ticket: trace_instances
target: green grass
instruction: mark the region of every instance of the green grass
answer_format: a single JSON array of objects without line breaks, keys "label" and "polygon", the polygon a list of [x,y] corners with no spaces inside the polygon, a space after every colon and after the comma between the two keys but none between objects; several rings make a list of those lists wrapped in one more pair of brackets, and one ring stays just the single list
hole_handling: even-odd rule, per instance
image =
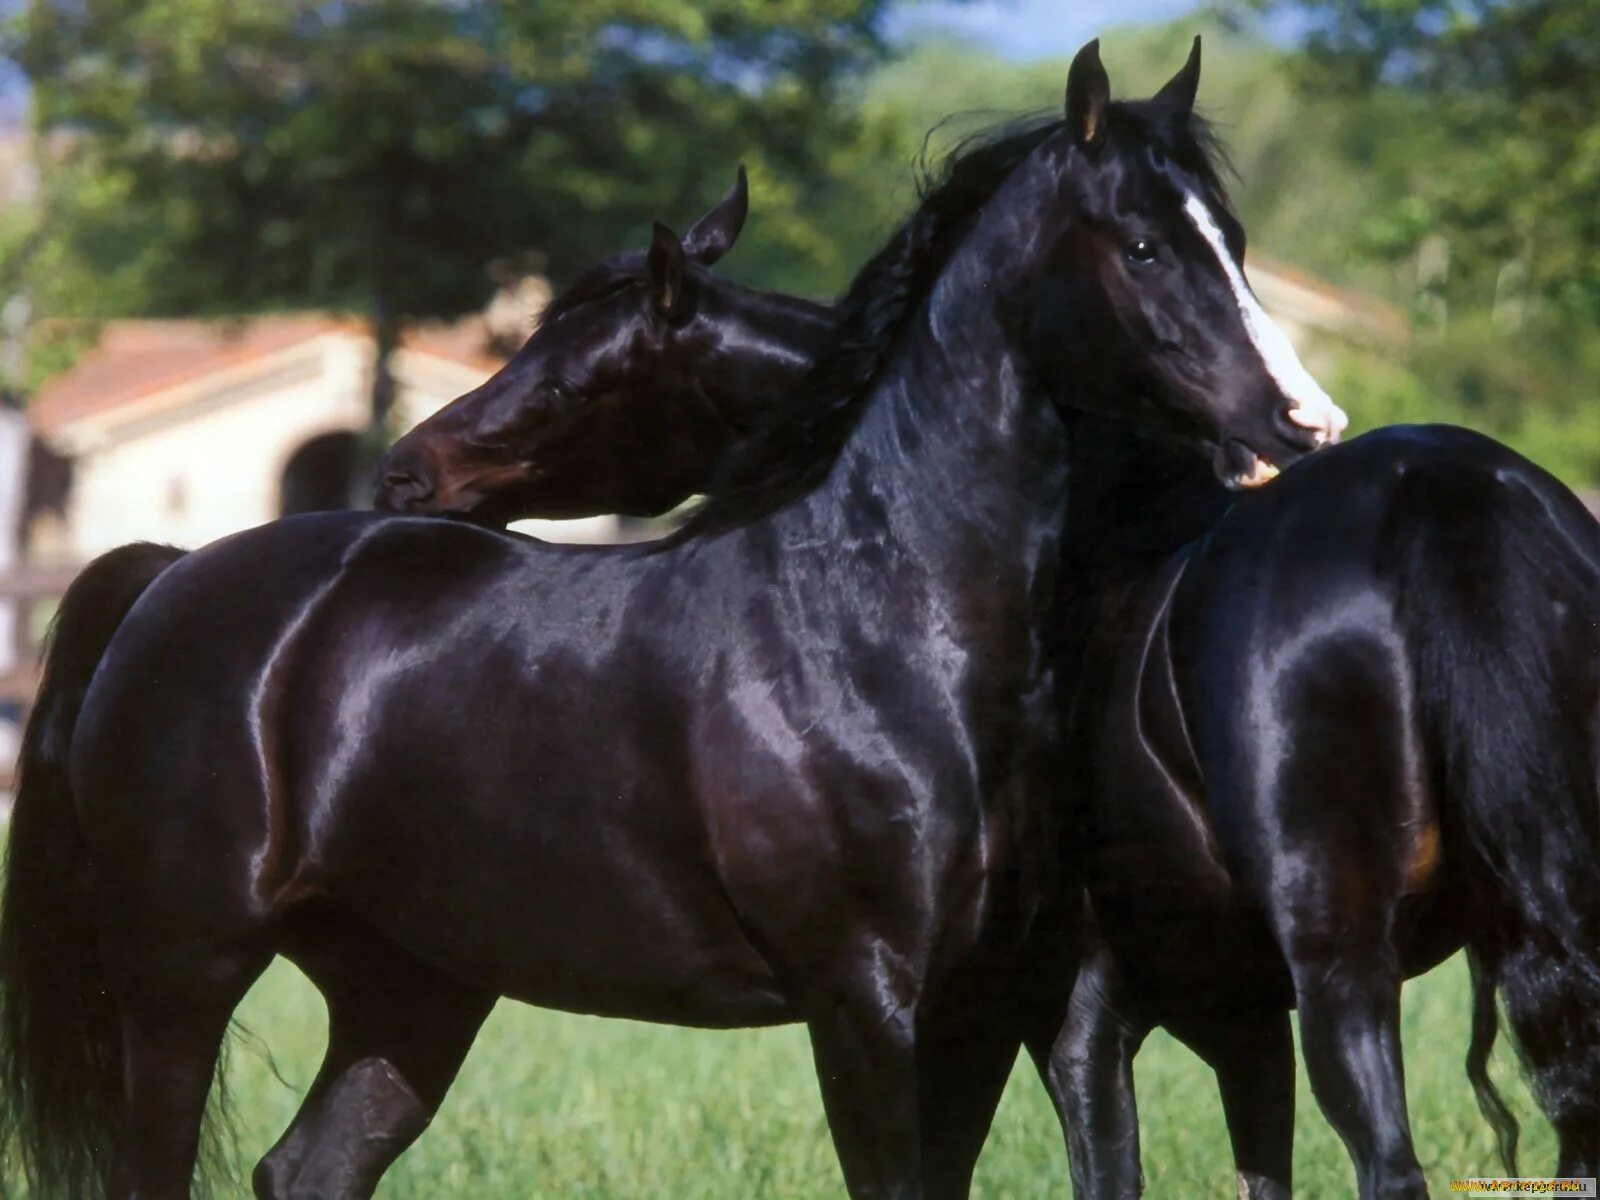
[{"label": "green grass", "polygon": [[[390,1173],[378,1195],[387,1199],[590,1197],[611,1200],[757,1200],[761,1198],[837,1197],[842,1194],[802,1030],[796,1028],[740,1033],[699,1032],[555,1014],[503,1003],[492,1016],[434,1126]],[[1437,1193],[1445,1193],[1450,1177],[1498,1170],[1490,1137],[1476,1110],[1461,1067],[1467,1039],[1466,970],[1455,960],[1406,988],[1404,1022],[1411,1113],[1420,1156]],[[1234,1196],[1231,1159],[1210,1072],[1164,1035],[1154,1036],[1138,1059],[1137,1071],[1148,1195],[1154,1199]],[[288,1084],[275,1079],[261,1055],[242,1044],[232,1057],[230,1077],[246,1170],[287,1124],[320,1056],[325,1022],[319,996],[291,967],[280,963],[253,989],[238,1016],[270,1049]],[[1018,1065],[980,1165],[975,1194],[985,1200],[1025,1200],[1068,1195],[1058,1125],[1029,1066]],[[1298,1196],[1311,1200],[1353,1195],[1348,1160],[1311,1099],[1301,1071],[1295,1165]],[[1553,1165],[1554,1143],[1503,1052],[1495,1070],[1525,1125],[1525,1170],[1547,1170]]]}]

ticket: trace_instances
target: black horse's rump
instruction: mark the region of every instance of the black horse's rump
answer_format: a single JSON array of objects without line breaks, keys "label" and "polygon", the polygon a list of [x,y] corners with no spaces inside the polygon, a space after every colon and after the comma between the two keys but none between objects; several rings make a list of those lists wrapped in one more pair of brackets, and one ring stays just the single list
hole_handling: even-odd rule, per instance
[{"label": "black horse's rump", "polygon": [[52,625],[46,668],[19,758],[21,776],[6,843],[3,912],[18,915],[0,923],[0,1149],[28,1148],[23,1159],[32,1195],[86,1197],[106,1187],[104,1149],[123,1099],[118,1021],[97,956],[89,857],[75,811],[67,770],[71,739],[85,695],[106,648],[128,611],[161,573],[184,553],[171,547],[140,543],[115,549],[87,566],[64,595]]},{"label": "black horse's rump", "polygon": [[[1293,1105],[1293,1064],[1286,1009],[1298,1005],[1306,1060],[1320,1103],[1353,1154],[1361,1195],[1426,1196],[1406,1118],[1398,1030],[1399,983],[1466,945],[1476,987],[1469,1076],[1510,1160],[1516,1128],[1485,1071],[1499,989],[1537,1096],[1560,1137],[1559,1174],[1591,1174],[1600,1150],[1600,793],[1596,784],[1596,714],[1600,712],[1600,529],[1566,488],[1520,456],[1472,432],[1444,427],[1393,427],[1319,454],[1238,504],[1174,560],[1109,557],[1100,564],[1101,608],[1075,703],[1074,760],[1093,766],[1087,832],[1090,888],[1105,954],[1080,982],[1099,1002],[1080,1006],[1088,1042],[1127,1047],[1157,1023],[1173,1029],[1218,1071],[1242,1176],[1250,1195],[1287,1195],[1292,1124],[1263,1138]],[[1106,536],[1148,545],[1161,535],[1129,509],[1094,501],[1094,472],[1078,462],[1073,487]],[[1087,1137],[1087,1176],[1115,1177],[1137,1169],[1116,1121]],[[1132,1080],[1077,1071],[1085,1118],[1119,1112]],[[1174,477],[1200,507],[1211,484],[1178,471]],[[1100,462],[1113,492],[1125,484],[1115,450]]]},{"label": "black horse's rump", "polygon": [[1476,994],[1469,1070],[1485,1116],[1495,1125],[1508,1172],[1517,1175],[1516,1127],[1485,1070],[1494,1034],[1481,1010],[1499,987],[1536,1098],[1558,1131],[1560,1173],[1587,1177],[1600,1169],[1600,528],[1550,476],[1480,444],[1465,446],[1443,471],[1437,462],[1408,474],[1404,502],[1452,516],[1409,532],[1413,540],[1395,550],[1411,576],[1397,581],[1403,621],[1419,632],[1418,677],[1428,696],[1448,791],[1463,798],[1459,829],[1483,875],[1468,944]]}]

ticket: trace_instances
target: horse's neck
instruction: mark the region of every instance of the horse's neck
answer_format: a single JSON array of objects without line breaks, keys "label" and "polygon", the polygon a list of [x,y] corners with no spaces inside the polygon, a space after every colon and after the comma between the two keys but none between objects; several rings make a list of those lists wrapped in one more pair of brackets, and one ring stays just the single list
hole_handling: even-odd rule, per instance
[{"label": "horse's neck", "polygon": [[[867,408],[824,483],[798,503],[774,515],[772,526],[783,540],[832,543],[845,556],[854,545],[869,547],[864,563],[882,562],[874,547],[888,540],[903,548],[907,559],[954,580],[974,571],[1000,587],[1029,578],[1041,567],[1052,567],[1064,506],[1066,470],[1062,426],[1048,404],[1028,394],[987,292],[950,283],[948,279],[924,303],[881,373]],[[879,568],[876,583],[893,588]]]},{"label": "horse's neck", "polygon": [[[1102,418],[1080,414],[1071,419],[1069,431],[1071,483],[1063,551],[1062,582],[1052,623],[1058,664],[1075,675],[1093,645],[1095,658],[1104,668],[1122,645],[1143,645],[1151,631],[1135,627],[1148,618],[1166,620],[1167,605],[1154,603],[1155,592],[1197,540],[1205,536],[1232,503],[1233,495],[1219,484],[1202,452],[1165,443]],[[1098,686],[1092,669],[1084,681],[1091,689]]]},{"label": "horse's neck", "polygon": [[776,370],[798,373],[807,372],[837,328],[838,316],[833,308],[796,297],[766,292],[745,316],[745,322],[754,333],[758,354]]},{"label": "horse's neck", "polygon": [[718,368],[704,373],[718,381],[712,400],[721,418],[736,429],[746,430],[760,425],[771,409],[805,401],[796,391],[836,329],[837,319],[830,308],[797,298],[775,294],[760,294],[741,311],[722,348],[727,357]]}]

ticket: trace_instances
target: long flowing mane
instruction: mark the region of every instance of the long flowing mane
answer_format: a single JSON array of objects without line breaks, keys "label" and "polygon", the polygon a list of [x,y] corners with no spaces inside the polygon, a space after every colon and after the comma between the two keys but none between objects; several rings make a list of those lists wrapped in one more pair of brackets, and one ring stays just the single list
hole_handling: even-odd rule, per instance
[{"label": "long flowing mane", "polygon": [[[922,171],[919,207],[857,275],[837,307],[839,321],[831,343],[790,398],[764,407],[769,418],[733,451],[719,469],[706,503],[667,544],[724,530],[756,520],[808,494],[824,481],[863,414],[875,382],[900,338],[971,223],[1016,168],[1065,125],[1059,116],[1028,116],[964,138],[936,168]],[[1112,104],[1108,124],[1111,143],[1144,147],[1164,155],[1201,180],[1216,204],[1230,208],[1222,178],[1226,162],[1209,124],[1197,116],[1175,122],[1166,109],[1148,100]]]}]

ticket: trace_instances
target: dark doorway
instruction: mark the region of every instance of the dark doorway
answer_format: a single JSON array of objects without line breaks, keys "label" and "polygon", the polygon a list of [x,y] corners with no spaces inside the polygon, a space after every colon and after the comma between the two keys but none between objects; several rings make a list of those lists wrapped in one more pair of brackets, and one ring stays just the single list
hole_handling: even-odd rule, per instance
[{"label": "dark doorway", "polygon": [[359,494],[359,438],[350,432],[336,432],[317,437],[300,447],[289,460],[283,472],[280,494],[280,515],[287,516],[301,513],[345,509],[362,505],[365,497]]}]

